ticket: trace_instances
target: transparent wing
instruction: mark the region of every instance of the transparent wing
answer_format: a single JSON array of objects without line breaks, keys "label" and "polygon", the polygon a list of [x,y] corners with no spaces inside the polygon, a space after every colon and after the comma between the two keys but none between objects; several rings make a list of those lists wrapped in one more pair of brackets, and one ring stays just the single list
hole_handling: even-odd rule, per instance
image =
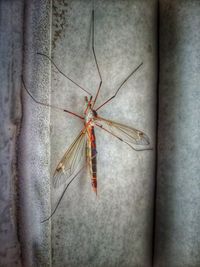
[{"label": "transparent wing", "polygon": [[81,131],[69,148],[68,148],[66,152],[57,166],[53,176],[53,186],[55,187],[59,187],[59,186],[67,181],[67,179],[71,177],[77,169],[78,167],[81,163],[84,157],[85,153],[86,137],[85,132]]},{"label": "transparent wing", "polygon": [[97,116],[96,118],[96,122],[98,125],[99,126],[105,129],[117,137],[121,139],[125,142],[131,145],[131,144],[141,146],[146,146],[150,144],[150,141],[148,136],[143,132],[137,129],[127,126],[123,124],[119,123],[109,120],[105,119],[101,117]]}]

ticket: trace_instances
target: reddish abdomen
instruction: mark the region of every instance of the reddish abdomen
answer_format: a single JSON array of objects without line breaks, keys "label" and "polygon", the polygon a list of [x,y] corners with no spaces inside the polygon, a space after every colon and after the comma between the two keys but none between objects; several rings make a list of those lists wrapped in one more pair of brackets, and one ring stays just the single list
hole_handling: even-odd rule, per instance
[{"label": "reddish abdomen", "polygon": [[97,152],[96,147],[96,141],[94,128],[92,125],[91,130],[91,160],[92,176],[91,178],[92,182],[91,180],[92,187],[95,193],[96,192],[97,194],[97,163],[96,156]]}]

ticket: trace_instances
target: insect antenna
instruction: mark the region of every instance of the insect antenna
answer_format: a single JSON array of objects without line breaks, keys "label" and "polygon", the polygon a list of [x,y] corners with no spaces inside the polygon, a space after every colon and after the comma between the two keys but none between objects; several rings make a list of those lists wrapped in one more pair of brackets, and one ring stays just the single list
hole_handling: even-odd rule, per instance
[{"label": "insect antenna", "polygon": [[32,100],[38,104],[48,107],[49,107],[59,110],[63,111],[75,116],[80,118],[80,119],[84,120],[85,119],[81,116],[75,113],[65,109],[60,108],[56,106],[41,102],[36,99],[30,92],[27,88],[24,81],[23,76],[20,78],[22,79],[22,83],[24,88],[28,94],[32,99]]},{"label": "insect antenna", "polygon": [[69,186],[73,181],[79,174],[83,169],[85,166],[85,164],[75,175],[66,186],[57,203],[53,211],[49,217],[48,217],[42,221],[40,222],[43,223],[47,221],[51,218],[52,218],[52,217],[55,213],[59,205],[60,204],[63,197]]},{"label": "insect antenna", "polygon": [[139,64],[126,78],[120,85],[117,89],[114,95],[107,100],[96,109],[96,111],[105,105],[114,98],[115,98],[117,94],[121,88],[129,79],[143,64],[143,62]]},{"label": "insect antenna", "polygon": [[92,95],[89,91],[85,89],[76,82],[69,77],[58,68],[58,67],[54,62],[48,55],[38,52],[37,54],[47,58],[54,66],[58,71],[59,73],[63,75],[63,76],[69,80],[77,86],[82,90],[86,92],[87,94],[91,96]]}]

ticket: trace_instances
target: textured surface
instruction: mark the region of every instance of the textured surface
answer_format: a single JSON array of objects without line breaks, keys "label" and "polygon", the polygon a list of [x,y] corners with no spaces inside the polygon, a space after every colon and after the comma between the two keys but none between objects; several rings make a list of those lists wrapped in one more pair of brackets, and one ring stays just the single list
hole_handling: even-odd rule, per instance
[{"label": "textured surface", "polygon": [[[153,187],[154,183],[154,150],[137,153],[102,132],[97,130],[99,194],[97,199],[92,191],[88,177],[85,172],[72,185],[52,221],[41,225],[41,221],[50,213],[51,205],[50,192],[52,196],[52,208],[63,189],[51,192],[51,177],[57,162],[82,126],[81,122],[62,114],[35,103],[22,88],[22,121],[17,153],[18,159],[18,223],[16,223],[15,210],[15,153],[16,134],[20,117],[19,101],[22,72],[27,89],[40,101],[55,104],[81,113],[83,109],[83,94],[50,67],[49,62],[37,54],[37,52],[51,53],[62,70],[94,93],[99,82],[92,55],[91,46],[91,1],[53,1],[53,5],[48,1],[31,1],[27,1],[24,10],[24,20],[22,26],[23,8],[21,2],[1,2],[1,31],[4,35],[1,39],[1,56],[3,64],[1,71],[3,78],[1,94],[2,107],[1,162],[1,237],[1,266],[20,266],[20,256],[22,256],[22,266],[149,266],[151,261]],[[143,61],[143,67],[132,77],[112,104],[102,110],[102,115],[144,130],[150,136],[153,146],[154,136],[156,64],[155,57],[156,48],[155,23],[155,1],[116,1],[97,1],[95,9],[96,14],[95,39],[96,48],[103,79],[103,85],[99,103],[112,94],[114,90],[135,67]],[[22,33],[24,38],[23,70],[21,70]],[[17,236],[17,231],[19,234],[21,253]],[[2,102],[8,100],[9,106]]]},{"label": "textured surface", "polygon": [[[23,266],[51,266],[51,230],[49,225],[44,225],[40,223],[44,213],[48,212],[50,208],[49,161],[50,156],[49,147],[49,137],[50,133],[49,126],[49,109],[40,105],[34,103],[28,94],[22,89],[23,116],[19,142],[18,158],[19,160],[19,213],[20,219],[19,223],[20,231],[20,237],[22,249]],[[33,95],[39,100],[45,102],[49,102],[50,94],[49,95],[50,85],[50,66],[48,62],[42,62],[37,54],[41,49],[48,53],[50,46],[50,10],[51,6],[49,1],[31,1],[26,1],[24,24],[24,54],[23,75],[26,86]]]},{"label": "textured surface", "polygon": [[[61,69],[79,83],[94,93],[98,85],[98,79],[91,48],[91,1],[87,0],[60,1],[28,0],[24,8],[23,1],[0,0],[0,78],[1,82],[0,95],[0,229],[0,267],[41,266],[91,266],[150,267],[152,254],[152,235],[154,171],[154,151],[136,152],[101,131],[96,130],[98,155],[98,177],[99,193],[97,199],[92,191],[88,175],[84,173],[71,185],[60,206],[51,222],[42,225],[40,221],[50,214],[63,189],[51,191],[51,177],[57,163],[82,126],[78,119],[49,109],[34,103],[26,93],[22,92],[23,116],[16,158],[16,141],[21,117],[20,98],[22,59],[22,35],[24,29],[24,55],[23,74],[27,87],[38,100],[55,104],[82,113],[84,94],[52,68],[47,60],[35,53],[40,52],[51,54]],[[199,145],[200,125],[199,114],[200,102],[199,85],[200,49],[199,51],[200,5],[199,0],[160,0],[160,44],[159,129],[156,225],[154,267],[200,267],[200,223]],[[95,0],[95,37],[96,51],[103,79],[103,85],[99,103],[106,99],[131,71],[143,60],[143,67],[128,82],[115,100],[98,113],[103,116],[135,127],[145,131],[150,137],[154,146],[155,112],[157,38],[156,33],[156,0],[116,0]],[[16,163],[18,159],[18,172],[16,176]],[[25,15],[23,22],[23,10]]]},{"label": "textured surface", "polygon": [[[50,1],[26,1],[24,24],[23,23],[23,1],[0,1],[0,46],[1,64],[0,68],[1,82],[0,99],[1,103],[0,152],[0,266],[12,267],[29,266],[151,266],[152,236],[154,169],[154,151],[135,152],[97,129],[98,169],[99,193],[97,199],[92,191],[88,175],[84,173],[71,185],[51,223],[40,223],[51,211],[63,190],[51,190],[51,177],[57,163],[82,126],[78,119],[46,108],[34,103],[23,90],[23,114],[21,131],[18,147],[18,173],[16,177],[16,137],[19,130],[19,122],[21,117],[20,100],[22,49],[22,35],[24,27],[24,62],[23,73],[27,87],[38,100],[49,102],[82,113],[83,109],[83,93],[50,67],[49,62],[35,53],[40,52],[51,53],[55,61],[62,70],[79,83],[94,93],[98,85],[98,79],[91,48],[91,1],[53,1],[52,7]],[[161,0],[160,5],[160,59],[158,175],[155,248],[154,266],[181,267],[200,266],[199,248],[200,244],[200,204],[199,165],[197,160],[200,156],[199,137],[200,131],[199,111],[200,105],[199,85],[200,49],[199,51],[200,6],[199,1],[175,1]],[[156,1],[97,1],[95,5],[95,37],[96,51],[103,79],[103,85],[98,104],[108,97],[132,69],[143,61],[143,67],[128,82],[115,100],[98,113],[103,116],[144,130],[154,142],[156,77]],[[18,199],[18,214],[15,206]]]},{"label": "textured surface", "polygon": [[[53,266],[122,266],[151,266],[152,236],[152,212],[154,177],[154,151],[134,152],[127,146],[97,128],[96,132],[98,156],[98,197],[92,192],[89,177],[86,173],[82,173],[70,186],[60,206],[52,219],[52,258]],[[125,85],[117,98],[99,111],[100,115],[145,131],[154,142],[156,78],[156,6],[155,1],[95,1],[95,42],[96,52],[103,80],[103,86],[98,101],[97,106],[113,94],[115,89],[133,69],[143,61],[143,66]],[[53,47],[52,53],[54,60],[59,66],[63,72],[94,94],[97,88],[99,81],[93,58],[91,44],[91,19],[92,1],[65,1],[66,5],[62,5],[59,1],[54,1],[53,7],[57,12],[53,11],[52,23],[53,27],[52,33]],[[51,143],[51,172],[52,174],[58,162],[83,125],[77,118],[51,110],[51,122],[52,126]],[[52,68],[52,103],[78,113],[82,114],[84,106],[84,93],[77,88]],[[54,207],[62,191],[62,186],[60,190],[52,190],[52,208]],[[62,8],[65,20],[58,14],[62,14]],[[59,29],[58,24],[62,22],[63,26]]]},{"label": "textured surface", "polygon": [[199,140],[200,132],[200,118],[199,114],[200,106],[200,77],[199,73],[200,67],[200,36],[199,32],[200,26],[200,1],[186,1],[182,0],[174,1],[169,1],[165,0],[160,2],[160,78],[159,97],[160,101],[159,112],[158,180],[157,197],[156,251],[155,258],[155,266],[177,267],[200,266],[200,182],[199,178],[200,168],[199,162],[200,154],[200,144]]},{"label": "textured surface", "polygon": [[16,266],[21,267],[20,250],[21,252],[17,233],[16,212],[17,200],[16,155],[16,142],[21,114],[20,105],[20,78],[22,54],[22,33],[23,13],[23,1],[0,1],[0,79],[1,83],[0,90],[0,167],[0,266],[12,267]]}]

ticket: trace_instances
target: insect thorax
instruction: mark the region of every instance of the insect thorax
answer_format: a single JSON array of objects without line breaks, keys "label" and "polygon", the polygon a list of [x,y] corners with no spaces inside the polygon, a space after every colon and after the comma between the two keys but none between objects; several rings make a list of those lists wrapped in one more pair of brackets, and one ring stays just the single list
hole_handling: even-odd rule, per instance
[{"label": "insect thorax", "polygon": [[97,115],[96,111],[94,110],[90,107],[88,107],[88,108],[85,115],[85,123],[88,123],[90,120],[92,125],[95,118]]}]

